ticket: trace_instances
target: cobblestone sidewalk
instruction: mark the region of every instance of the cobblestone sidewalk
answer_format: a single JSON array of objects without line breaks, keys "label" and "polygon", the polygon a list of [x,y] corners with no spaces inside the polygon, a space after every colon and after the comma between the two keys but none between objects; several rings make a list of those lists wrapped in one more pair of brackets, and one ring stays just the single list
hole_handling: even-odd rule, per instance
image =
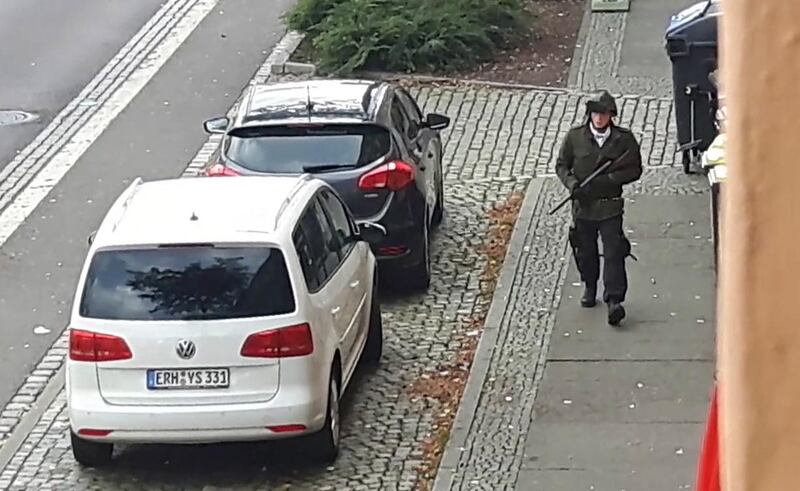
[{"label": "cobblestone sidewalk", "polygon": [[[490,299],[481,295],[481,275],[485,258],[478,252],[488,225],[487,211],[513,191],[523,191],[532,178],[550,173],[560,134],[581,118],[583,95],[565,90],[521,90],[473,87],[421,85],[412,90],[427,110],[449,114],[455,122],[445,134],[447,218],[434,243],[434,280],[428,295],[385,299],[386,350],[384,363],[377,371],[360,374],[344,410],[342,455],[333,468],[311,469],[289,463],[299,455],[271,445],[230,445],[191,448],[177,447],[129,447],[121,450],[115,467],[101,471],[82,470],[73,462],[69,448],[63,394],[54,401],[8,466],[0,474],[0,488],[79,489],[213,489],[217,486],[235,489],[410,489],[416,486],[423,445],[430,437],[438,406],[433,400],[415,400],[409,390],[412,382],[454,360],[461,340],[472,319],[485,314]],[[622,121],[633,128],[642,140],[643,151],[651,166],[672,165],[675,134],[669,125],[671,101],[653,97],[626,97],[621,100]],[[546,331],[546,313],[537,309],[552,306],[563,264],[562,218],[541,218],[532,232],[537,257],[531,264],[542,296],[528,306],[530,315],[544,326],[535,337]],[[556,186],[548,184],[540,209],[561,195]],[[502,383],[524,377],[524,372],[508,372]],[[527,353],[511,351],[512,359],[520,360]],[[676,172],[672,169],[652,175],[671,176]],[[497,414],[499,419],[485,418],[503,424],[505,415]]]}]

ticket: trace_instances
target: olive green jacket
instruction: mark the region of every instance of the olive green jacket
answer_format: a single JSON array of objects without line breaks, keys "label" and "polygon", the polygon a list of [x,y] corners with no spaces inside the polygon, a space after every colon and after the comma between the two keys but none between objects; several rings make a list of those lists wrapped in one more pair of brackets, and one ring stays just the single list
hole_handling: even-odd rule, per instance
[{"label": "olive green jacket", "polygon": [[586,124],[570,129],[562,143],[556,165],[556,173],[563,184],[570,190],[587,177],[608,158],[617,159],[626,151],[630,151],[623,160],[614,164],[604,173],[598,176],[573,203],[573,216],[578,219],[593,220],[603,220],[623,214],[624,202],[622,198],[623,186],[639,179],[642,173],[640,146],[635,137],[630,130],[616,126],[611,126],[611,134],[601,149],[597,144],[587,122]]}]

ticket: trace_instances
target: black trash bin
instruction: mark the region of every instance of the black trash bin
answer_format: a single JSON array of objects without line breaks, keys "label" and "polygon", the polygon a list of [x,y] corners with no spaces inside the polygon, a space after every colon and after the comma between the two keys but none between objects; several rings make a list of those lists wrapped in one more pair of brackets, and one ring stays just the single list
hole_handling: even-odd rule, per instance
[{"label": "black trash bin", "polygon": [[678,152],[682,153],[684,171],[690,174],[692,162],[696,161],[701,152],[705,151],[717,135],[717,129],[714,122],[716,107],[716,89],[709,79],[709,74],[717,69],[718,50],[717,23],[722,12],[719,0],[708,0],[694,4],[673,16],[665,35],[665,47],[672,64],[672,70],[676,124],[679,144]]}]

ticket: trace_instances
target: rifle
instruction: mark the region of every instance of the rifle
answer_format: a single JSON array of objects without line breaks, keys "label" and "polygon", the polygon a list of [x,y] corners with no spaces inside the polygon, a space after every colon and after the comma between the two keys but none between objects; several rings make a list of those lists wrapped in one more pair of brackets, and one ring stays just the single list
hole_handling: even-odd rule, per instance
[{"label": "rifle", "polygon": [[594,171],[579,184],[578,189],[570,193],[570,195],[562,201],[554,208],[549,212],[550,216],[556,212],[568,203],[574,199],[578,191],[584,188],[588,185],[598,176],[604,173],[613,165],[619,162],[625,158],[629,152],[629,150],[627,150],[615,160],[609,159]]}]

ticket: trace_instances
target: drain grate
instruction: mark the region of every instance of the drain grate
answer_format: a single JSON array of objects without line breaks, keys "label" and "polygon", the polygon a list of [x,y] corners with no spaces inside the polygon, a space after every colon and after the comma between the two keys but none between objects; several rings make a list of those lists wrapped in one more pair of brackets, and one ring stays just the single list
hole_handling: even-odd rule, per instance
[{"label": "drain grate", "polygon": [[28,112],[16,110],[0,110],[0,126],[12,125],[25,123],[37,119],[37,115]]}]

